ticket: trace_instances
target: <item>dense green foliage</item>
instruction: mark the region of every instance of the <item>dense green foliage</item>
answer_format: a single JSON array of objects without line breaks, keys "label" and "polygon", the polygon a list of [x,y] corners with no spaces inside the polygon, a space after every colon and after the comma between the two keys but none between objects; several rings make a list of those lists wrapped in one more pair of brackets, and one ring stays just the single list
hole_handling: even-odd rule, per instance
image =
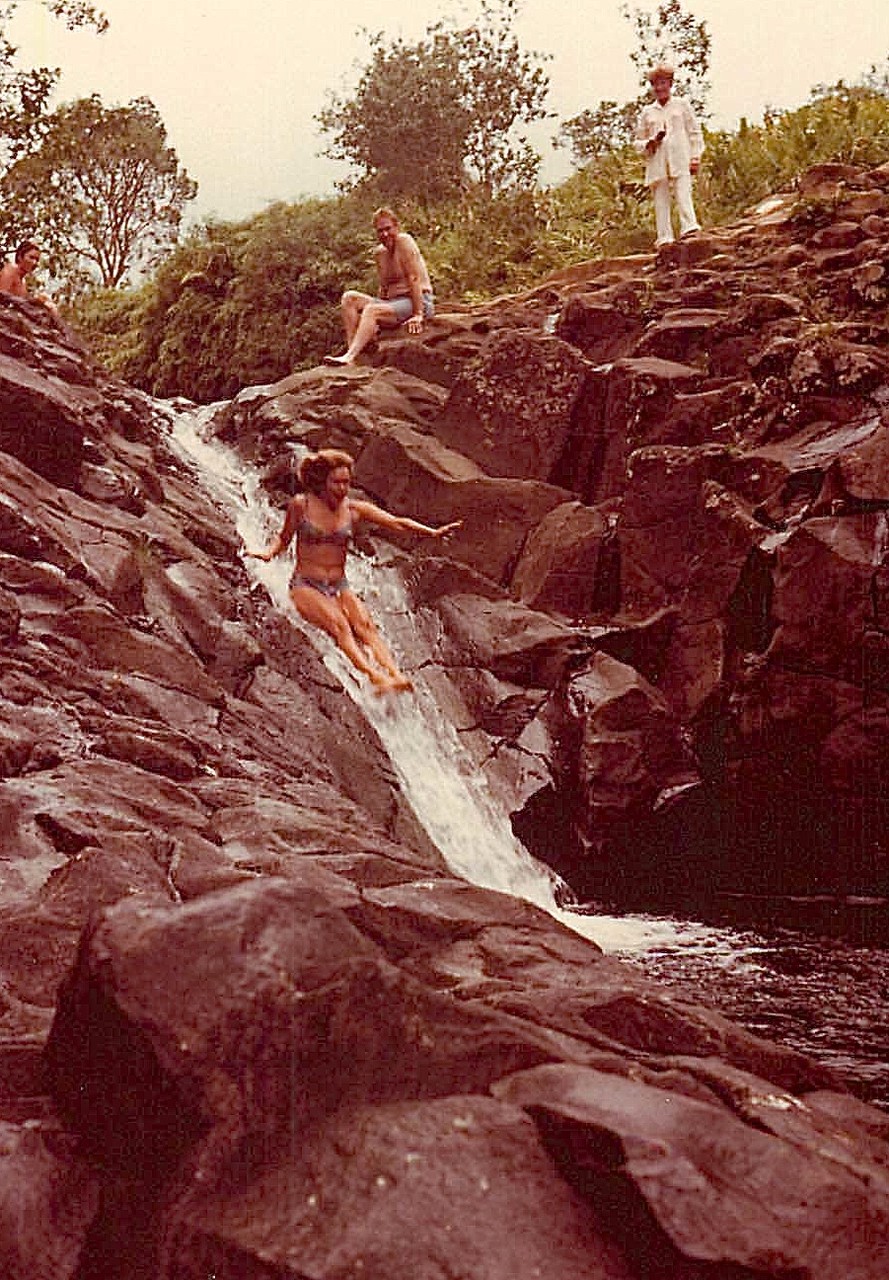
[{"label": "dense green foliage", "polygon": [[381,33],[370,38],[372,56],[352,93],[343,99],[335,94],[317,118],[323,132],[331,136],[327,154],[350,163],[361,182],[370,179],[386,199],[415,197],[427,202],[444,200],[479,183],[488,195],[532,187],[540,160],[516,129],[544,116],[548,84],[538,55],[523,52],[513,31],[518,0],[482,0],[479,18],[461,28],[440,21],[427,29],[424,39],[411,44],[399,38],[389,42]]},{"label": "dense green foliage", "polygon": [[342,289],[355,284],[373,287],[369,205],[356,199],[277,204],[243,224],[213,223],[193,232],[171,254],[148,283],[126,295],[107,290],[84,295],[68,312],[76,325],[88,335],[98,357],[113,371],[162,397],[182,393],[203,402],[231,395],[242,386],[276,380],[294,368],[310,364],[340,340],[338,302]]},{"label": "dense green foliage", "polygon": [[[345,286],[374,290],[372,210],[380,195],[365,186],[340,198],[277,205],[243,223],[211,225],[194,232],[138,292],[92,294],[81,299],[71,316],[109,368],[157,395],[184,394],[201,402],[230,396],[243,386],[267,383],[314,362],[341,345],[337,301]],[[441,307],[534,287],[555,270],[586,259],[650,250],[653,236],[652,202],[641,182],[641,159],[630,146],[607,151],[556,188],[487,196],[480,190],[432,205],[399,202],[402,223],[417,237],[428,262]],[[871,166],[889,161],[889,98],[885,76],[874,73],[859,84],[820,90],[797,110],[770,113],[762,123],[707,134],[707,148],[696,188],[696,204],[704,225],[727,224],[769,193],[792,189],[796,178],[814,163],[836,160]]]},{"label": "dense green foliage", "polygon": [[[25,69],[19,65],[18,50],[8,38],[9,25],[21,0],[0,0],[0,171],[12,163],[39,141],[46,117],[48,100],[59,78],[59,70],[43,67]],[[100,34],[108,28],[107,19],[89,0],[38,0],[43,8],[64,22],[68,28],[91,27]],[[7,230],[10,225],[5,210],[0,209],[0,227],[7,240],[21,237],[13,234],[18,228]]]},{"label": "dense green foliage", "polygon": [[743,123],[737,133],[719,132],[708,134],[706,160],[700,184],[703,211],[708,221],[718,223],[733,217],[745,207],[775,191],[787,189],[804,170],[818,163],[835,162],[874,167],[889,161],[889,96],[884,88],[871,87],[870,82],[851,87],[841,83],[830,89],[820,90],[809,103],[794,111],[770,112],[760,126]]}]

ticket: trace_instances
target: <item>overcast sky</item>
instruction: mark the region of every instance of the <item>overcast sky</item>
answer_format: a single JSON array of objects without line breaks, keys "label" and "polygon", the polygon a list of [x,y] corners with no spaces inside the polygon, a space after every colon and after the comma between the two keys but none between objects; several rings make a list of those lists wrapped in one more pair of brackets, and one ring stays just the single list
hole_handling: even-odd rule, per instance
[{"label": "overcast sky", "polygon": [[[111,24],[102,37],[88,32],[69,33],[34,0],[24,0],[13,31],[24,64],[60,66],[63,72],[57,103],[98,92],[108,107],[148,95],[159,109],[171,143],[201,190],[193,208],[197,216],[237,219],[260,211],[271,201],[330,194],[344,169],[317,155],[323,144],[312,117],[323,107],[327,90],[341,91],[355,82],[357,66],[367,60],[367,44],[360,29],[418,39],[429,22],[447,14],[474,16],[478,6],[439,0],[97,0]],[[814,84],[853,79],[889,55],[889,0],[688,0],[685,8],[707,22],[712,39],[712,125],[733,128],[742,115],[757,121],[765,107],[800,106]],[[633,33],[614,0],[526,0],[516,31],[524,48],[549,54],[550,108],[558,118],[533,138],[544,157],[543,180],[558,181],[571,169],[567,152],[552,152],[547,141],[559,122],[604,99],[629,100],[637,88],[629,57]],[[631,0],[631,7],[653,8],[653,0]]]}]

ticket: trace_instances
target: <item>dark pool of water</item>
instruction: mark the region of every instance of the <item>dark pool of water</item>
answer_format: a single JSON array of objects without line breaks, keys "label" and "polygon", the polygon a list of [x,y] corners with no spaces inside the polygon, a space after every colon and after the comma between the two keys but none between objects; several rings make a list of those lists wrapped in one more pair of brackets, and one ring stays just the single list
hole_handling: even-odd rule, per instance
[{"label": "dark pool of water", "polygon": [[833,1068],[854,1093],[889,1111],[889,949],[883,946],[861,945],[848,939],[775,926],[749,928],[702,925],[683,926],[683,942],[659,944],[626,958],[650,976],[679,988],[690,998],[715,1009],[755,1033],[790,1046]]}]

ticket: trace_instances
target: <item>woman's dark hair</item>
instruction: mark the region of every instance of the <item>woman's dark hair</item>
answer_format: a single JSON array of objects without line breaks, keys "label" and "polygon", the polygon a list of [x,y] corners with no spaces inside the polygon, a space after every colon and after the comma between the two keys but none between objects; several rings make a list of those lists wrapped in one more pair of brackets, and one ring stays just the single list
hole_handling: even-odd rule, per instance
[{"label": "woman's dark hair", "polygon": [[347,467],[351,473],[354,467],[354,459],[344,451],[332,449],[323,449],[304,458],[299,468],[299,479],[306,490],[317,496],[321,495],[324,491],[328,476],[334,470],[340,467]]},{"label": "woman's dark hair", "polygon": [[25,240],[18,245],[15,251],[15,263],[20,262],[27,253],[36,250],[39,252],[39,246],[31,240]]}]

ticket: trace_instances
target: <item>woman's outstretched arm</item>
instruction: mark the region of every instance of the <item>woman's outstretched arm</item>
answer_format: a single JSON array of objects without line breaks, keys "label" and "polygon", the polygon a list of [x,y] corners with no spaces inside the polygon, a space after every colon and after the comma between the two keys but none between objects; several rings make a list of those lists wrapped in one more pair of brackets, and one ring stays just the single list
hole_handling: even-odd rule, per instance
[{"label": "woman's outstretched arm", "polygon": [[244,550],[243,554],[249,557],[256,558],[267,562],[279,555],[288,547],[294,535],[297,525],[303,514],[303,499],[302,495],[297,495],[289,503],[282,528],[270,545],[265,550],[259,551]]},{"label": "woman's outstretched arm", "polygon": [[387,530],[412,532],[431,537],[440,538],[462,526],[462,520],[435,527],[426,525],[408,517],[397,516],[368,501],[350,501],[350,507],[356,516]]}]

